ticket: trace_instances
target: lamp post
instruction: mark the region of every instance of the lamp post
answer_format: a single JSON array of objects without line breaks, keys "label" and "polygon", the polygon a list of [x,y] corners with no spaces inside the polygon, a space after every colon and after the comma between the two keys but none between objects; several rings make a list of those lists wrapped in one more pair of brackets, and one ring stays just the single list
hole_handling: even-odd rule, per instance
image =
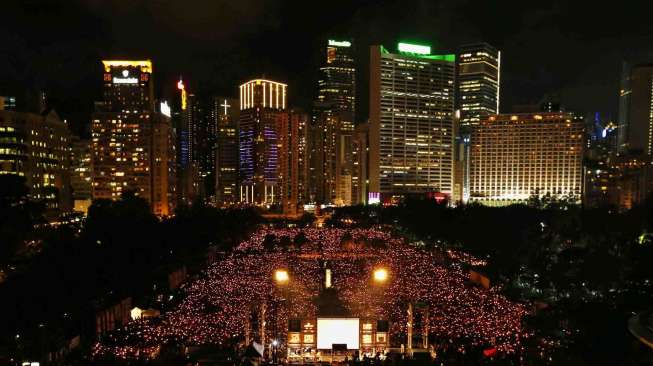
[{"label": "lamp post", "polygon": [[277,339],[274,339],[272,342],[272,350],[273,364],[277,365],[277,349],[278,343]]},{"label": "lamp post", "polygon": [[[275,339],[271,342],[272,349],[273,364],[277,364],[277,349],[279,345],[278,338],[278,332],[277,328],[278,318],[278,310],[276,305],[274,308],[275,313],[274,316],[274,326],[273,330]],[[274,280],[277,285],[285,289],[289,282],[290,278],[288,270],[284,269],[277,269],[274,273]]]}]

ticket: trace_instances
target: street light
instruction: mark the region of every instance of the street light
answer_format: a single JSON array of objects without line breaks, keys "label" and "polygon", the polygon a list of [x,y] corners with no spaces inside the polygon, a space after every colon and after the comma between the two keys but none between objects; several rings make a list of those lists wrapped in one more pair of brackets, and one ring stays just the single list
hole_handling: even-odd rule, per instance
[{"label": "street light", "polygon": [[288,282],[289,280],[289,275],[287,270],[284,269],[280,269],[275,271],[274,277],[275,281],[279,284],[284,284]]},{"label": "street light", "polygon": [[279,343],[278,342],[276,339],[274,339],[271,344],[272,348],[273,364],[277,364],[277,347]]},{"label": "street light", "polygon": [[379,269],[375,269],[373,273],[373,277],[375,282],[384,282],[387,280],[388,276],[388,271],[384,268],[377,268]]}]

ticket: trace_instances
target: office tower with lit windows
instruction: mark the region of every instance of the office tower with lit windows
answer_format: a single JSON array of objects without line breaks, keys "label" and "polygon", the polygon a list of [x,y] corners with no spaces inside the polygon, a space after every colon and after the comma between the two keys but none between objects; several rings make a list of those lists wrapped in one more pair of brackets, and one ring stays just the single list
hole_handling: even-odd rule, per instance
[{"label": "office tower with lit windows", "polygon": [[460,111],[460,123],[463,128],[476,125],[483,119],[490,115],[499,113],[501,65],[501,52],[485,42],[461,46],[459,52],[457,62],[457,107]]},{"label": "office tower with lit windows", "polygon": [[12,175],[24,177],[29,191],[28,199],[44,203],[47,215],[52,218],[63,212],[71,211],[72,207],[70,187],[69,154],[70,132],[66,123],[59,118],[54,110],[46,111],[42,114],[5,110],[0,110],[0,175]]},{"label": "office tower with lit windows", "polygon": [[70,168],[72,195],[74,211],[84,213],[86,213],[91,203],[92,199],[91,152],[90,147],[90,141],[85,139],[81,139],[77,136],[73,136],[70,145]]},{"label": "office tower with lit windows", "polygon": [[470,200],[490,205],[505,205],[517,202],[526,202],[532,195],[566,197],[579,202],[581,198],[583,179],[584,124],[582,119],[575,118],[571,113],[553,112],[549,113],[507,114],[492,115],[483,120],[472,130],[470,164]]},{"label": "office tower with lit windows", "polygon": [[91,143],[92,163],[92,199],[117,199],[126,191],[131,191],[148,201],[153,212],[158,215],[170,215],[175,203],[170,198],[171,185],[170,176],[175,160],[170,154],[174,154],[172,131],[169,118],[156,110],[155,106],[152,77],[152,63],[148,60],[127,61],[123,60],[104,60],[103,65],[104,97],[101,103],[96,103],[96,109],[93,114],[91,127],[92,137]]},{"label": "office tower with lit windows", "polygon": [[228,206],[233,205],[239,202],[238,183],[239,154],[238,127],[239,111],[237,99],[222,97],[214,97],[212,113],[217,130],[215,174],[215,189],[216,201],[219,206]]},{"label": "office tower with lit windows", "polygon": [[217,129],[216,119],[214,113],[217,109],[215,104],[215,100],[211,99],[207,101],[192,95],[189,99],[189,104],[192,111],[192,125],[193,131],[192,136],[193,140],[192,147],[192,161],[197,167],[200,175],[204,181],[209,177],[213,180],[213,174],[215,170],[215,149]]},{"label": "office tower with lit windows", "polygon": [[161,215],[167,215],[171,214],[176,206],[177,198],[177,187],[176,132],[172,126],[168,105],[164,108],[161,102],[160,107],[154,114],[152,131],[153,135],[151,141],[153,154],[151,164],[152,176],[152,185],[153,189],[152,198],[154,212]]},{"label": "office tower with lit windows", "polygon": [[296,124],[298,133],[297,150],[298,161],[297,192],[297,198],[298,204],[302,205],[309,202],[308,193],[310,165],[309,153],[311,144],[312,143],[311,138],[310,119],[309,115],[299,108],[294,108],[290,110],[290,118],[294,119],[293,124]]},{"label": "office tower with lit windows", "polygon": [[239,171],[240,189],[239,196],[242,203],[258,205],[271,205],[279,203],[281,199],[279,176],[279,126],[288,116],[286,109],[287,103],[287,84],[261,79],[254,79],[239,86],[240,95],[239,138]]},{"label": "office tower with lit windows", "polygon": [[382,46],[372,46],[370,50],[369,171],[369,195],[375,202],[379,196],[383,199],[400,196],[438,192],[451,196],[453,184],[454,103],[455,55],[432,55],[430,46],[399,43],[397,53],[391,53]]},{"label": "office tower with lit windows", "polygon": [[355,124],[355,106],[356,76],[354,56],[354,50],[350,41],[328,40],[326,46],[324,63],[320,69],[318,84],[318,95],[314,106],[313,117],[314,145],[312,151],[316,155],[312,157],[313,198],[316,202],[340,205],[350,205],[352,201],[351,194],[353,161],[352,156],[352,140]]},{"label": "office tower with lit windows", "polygon": [[278,115],[277,120],[278,163],[278,183],[282,212],[287,215],[297,215],[299,206],[299,185],[301,172],[300,167],[300,139],[299,126],[302,119],[300,113],[292,113],[292,110]]},{"label": "office tower with lit windows", "polygon": [[653,155],[653,64],[642,64],[629,67],[625,65],[622,74],[620,91],[618,139],[619,149],[621,153],[627,153],[631,152],[637,154],[643,153],[649,155]]},{"label": "office tower with lit windows", "polygon": [[485,42],[465,45],[460,47],[457,60],[456,95],[456,108],[459,112],[457,124],[458,130],[456,134],[456,174],[454,199],[466,201],[469,194],[469,156],[470,152],[469,137],[472,128],[482,120],[490,115],[499,113],[501,69],[501,52]]},{"label": "office tower with lit windows", "polygon": [[195,95],[188,91],[188,87],[181,78],[177,83],[177,87],[179,94],[178,112],[175,117],[177,127],[176,134],[177,142],[178,174],[176,179],[178,195],[177,199],[180,203],[191,204],[201,193],[203,187],[199,165],[197,161],[197,137],[198,133],[197,129],[201,114],[203,111]]},{"label": "office tower with lit windows", "polygon": [[369,122],[356,125],[353,137],[352,159],[353,163],[352,176],[352,205],[364,204],[367,202],[368,178],[368,159],[369,143],[368,138],[369,134]]}]

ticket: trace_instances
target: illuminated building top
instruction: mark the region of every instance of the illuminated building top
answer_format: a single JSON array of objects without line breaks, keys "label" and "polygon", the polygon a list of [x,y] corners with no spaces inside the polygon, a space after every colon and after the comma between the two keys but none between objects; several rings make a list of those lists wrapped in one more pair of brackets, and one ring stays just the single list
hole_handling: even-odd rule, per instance
[{"label": "illuminated building top", "polygon": [[127,67],[140,68],[140,71],[146,73],[152,73],[152,64],[151,60],[101,60],[104,66],[105,72],[110,72],[112,68],[117,67]]},{"label": "illuminated building top", "polygon": [[429,55],[431,52],[431,48],[430,46],[405,43],[399,43],[398,46],[398,50],[401,52],[416,54],[425,55]]},{"label": "illuminated building top", "polygon": [[347,41],[343,41],[331,40],[332,39],[328,40],[328,44],[329,46],[342,47],[351,47],[351,42]]},{"label": "illuminated building top", "polygon": [[248,109],[256,107],[279,109],[286,109],[287,101],[287,84],[277,82],[263,79],[254,79],[239,86],[240,96],[240,110]]},{"label": "illuminated building top", "polygon": [[426,45],[422,45],[400,42],[397,47],[399,53],[409,56],[431,59],[432,60],[440,60],[450,62],[455,62],[456,56],[452,54],[437,55],[431,54],[431,46]]}]

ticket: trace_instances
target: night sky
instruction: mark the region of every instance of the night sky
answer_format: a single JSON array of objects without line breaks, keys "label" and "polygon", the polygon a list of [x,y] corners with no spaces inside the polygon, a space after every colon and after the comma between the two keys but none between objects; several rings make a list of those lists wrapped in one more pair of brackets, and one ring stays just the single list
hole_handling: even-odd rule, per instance
[{"label": "night sky", "polygon": [[[152,58],[154,65],[157,94],[165,98],[173,94],[175,81],[181,74],[192,89],[200,94],[236,95],[238,85],[246,79],[263,75],[289,83],[290,104],[307,108],[314,97],[316,74],[322,55],[321,42],[328,37],[350,37],[356,43],[362,68],[359,77],[362,93],[366,79],[364,65],[369,45],[381,43],[393,51],[398,40],[416,40],[432,44],[434,52],[453,52],[459,44],[484,40],[503,50],[501,112],[510,112],[512,105],[537,102],[544,94],[557,94],[568,110],[587,112],[598,111],[615,118],[622,60],[653,61],[653,24],[650,6],[643,1],[623,1],[604,6],[599,2],[571,1],[528,2],[500,1],[379,1],[163,0],[60,0],[2,0],[0,30],[0,94],[21,94],[26,87],[45,89],[48,93],[50,105],[79,129],[89,122],[94,100],[100,99],[101,85],[100,58]],[[361,102],[358,120],[366,119],[366,106]]]}]

